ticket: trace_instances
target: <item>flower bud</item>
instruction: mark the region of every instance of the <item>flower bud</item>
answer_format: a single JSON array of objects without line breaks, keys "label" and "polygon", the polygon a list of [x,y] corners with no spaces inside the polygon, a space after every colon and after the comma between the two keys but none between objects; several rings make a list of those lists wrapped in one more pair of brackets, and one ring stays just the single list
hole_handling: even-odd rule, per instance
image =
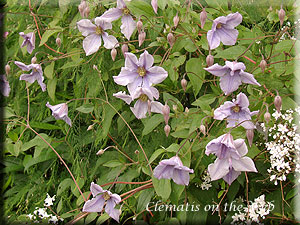
[{"label": "flower bud", "polygon": [[278,94],[277,92],[277,95],[274,100],[274,105],[278,113],[279,112],[280,112],[281,107],[282,103],[282,99],[281,98]]},{"label": "flower bud", "polygon": [[214,62],[214,58],[210,53],[206,58],[206,62],[208,67],[212,66]]},{"label": "flower bud", "polygon": [[137,150],[135,150],[135,154],[139,154],[139,151]]},{"label": "flower bud", "polygon": [[264,115],[264,118],[267,123],[269,123],[269,122],[271,118],[271,114],[268,112],[267,111]]},{"label": "flower bud", "polygon": [[117,54],[117,50],[114,48],[112,48],[111,53],[112,60],[115,61],[116,56]]},{"label": "flower bud", "polygon": [[279,18],[280,22],[281,27],[282,26],[284,21],[285,16],[285,12],[282,7],[281,5],[281,8],[278,13]]},{"label": "flower bud", "polygon": [[96,65],[93,65],[93,69],[95,70],[99,70],[98,69]]},{"label": "flower bud", "polygon": [[175,38],[173,34],[171,33],[170,32],[167,36],[167,40],[171,47],[173,46],[175,42]]},{"label": "flower bud", "polygon": [[143,25],[142,21],[140,19],[137,23],[137,27],[138,33],[140,33],[142,29]]},{"label": "flower bud", "polygon": [[170,107],[165,103],[165,104],[162,109],[163,117],[164,115],[165,124],[168,124],[170,111]]},{"label": "flower bud", "polygon": [[155,13],[157,14],[158,6],[157,1],[159,0],[152,0],[151,3],[152,6]]},{"label": "flower bud", "polygon": [[185,113],[189,113],[189,110],[187,106],[185,109]]},{"label": "flower bud", "polygon": [[35,55],[31,60],[31,62],[32,64],[36,64],[37,60],[37,59]]},{"label": "flower bud", "polygon": [[175,112],[176,112],[178,108],[177,105],[173,105],[172,107]]},{"label": "flower bud", "polygon": [[252,146],[254,134],[254,130],[252,129],[247,129],[246,132],[246,134],[250,148]]},{"label": "flower bud", "polygon": [[87,129],[87,131],[89,131],[93,129],[94,124],[90,125]]},{"label": "flower bud", "polygon": [[264,74],[265,69],[267,65],[267,62],[263,59],[262,59],[259,65],[259,66],[261,69]]},{"label": "flower bud", "polygon": [[170,129],[171,129],[169,125],[167,125],[169,124],[165,125],[164,130],[167,137],[168,137],[169,133],[170,133]]},{"label": "flower bud", "polygon": [[85,0],[82,0],[78,7],[78,10],[82,18],[83,16],[84,18],[84,10],[86,9],[87,5]]},{"label": "flower bud", "polygon": [[128,52],[128,45],[127,44],[123,44],[121,48],[124,58],[126,56],[125,53]]},{"label": "flower bud", "polygon": [[98,155],[102,155],[105,151],[102,149],[101,149],[95,154]]},{"label": "flower bud", "polygon": [[11,68],[8,63],[5,67],[5,71],[8,76],[9,72],[10,74]]},{"label": "flower bud", "polygon": [[184,91],[185,92],[186,92],[187,82],[187,81],[184,77],[181,81],[181,85]]},{"label": "flower bud", "polygon": [[56,39],[56,43],[58,46],[59,48],[61,45],[61,40],[58,36]]},{"label": "flower bud", "polygon": [[145,40],[146,34],[144,31],[141,31],[141,33],[139,33],[138,38],[139,43],[139,47],[142,45]]},{"label": "flower bud", "polygon": [[179,20],[178,11],[176,15],[173,19],[174,27],[176,28],[178,26]]},{"label": "flower bud", "polygon": [[205,9],[205,7],[200,14],[201,29],[203,29],[204,26],[207,18],[207,13]]},{"label": "flower bud", "polygon": [[206,135],[206,127],[202,124],[201,123],[200,130],[204,135]]},{"label": "flower bud", "polygon": [[88,6],[84,9],[83,13],[84,17],[88,18],[86,17],[88,17],[90,12],[90,8]]}]

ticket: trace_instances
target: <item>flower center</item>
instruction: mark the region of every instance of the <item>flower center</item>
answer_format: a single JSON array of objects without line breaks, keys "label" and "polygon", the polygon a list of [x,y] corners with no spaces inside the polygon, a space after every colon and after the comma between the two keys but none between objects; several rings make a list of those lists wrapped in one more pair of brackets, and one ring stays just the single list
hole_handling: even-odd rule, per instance
[{"label": "flower center", "polygon": [[220,29],[222,26],[221,22],[220,24],[219,22],[216,27],[218,29]]},{"label": "flower center", "polygon": [[108,193],[106,192],[102,194],[104,195],[103,196],[104,200],[106,200],[110,199],[110,197]]},{"label": "flower center", "polygon": [[101,27],[97,26],[95,32],[97,35],[102,35],[103,31],[103,29]]},{"label": "flower center", "polygon": [[232,110],[237,113],[240,111],[240,107],[237,105],[233,107],[232,106]]},{"label": "flower center", "polygon": [[123,13],[124,14],[126,15],[130,14],[130,10],[128,8],[124,8],[122,9]]},{"label": "flower center", "polygon": [[37,72],[37,69],[33,68],[33,72]]},{"label": "flower center", "polygon": [[137,71],[140,77],[141,76],[142,77],[146,75],[146,71],[144,67],[138,67]]},{"label": "flower center", "polygon": [[148,100],[148,96],[145,94],[141,94],[139,98],[141,101],[146,102]]}]

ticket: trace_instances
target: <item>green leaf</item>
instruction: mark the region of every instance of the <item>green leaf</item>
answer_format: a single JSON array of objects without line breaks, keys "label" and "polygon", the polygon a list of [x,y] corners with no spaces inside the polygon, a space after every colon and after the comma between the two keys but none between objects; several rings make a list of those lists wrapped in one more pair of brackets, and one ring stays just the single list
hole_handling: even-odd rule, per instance
[{"label": "green leaf", "polygon": [[163,149],[159,149],[155,151],[151,156],[149,160],[149,164],[150,164],[160,155],[164,152],[166,151]]},{"label": "green leaf", "polygon": [[144,128],[142,132],[142,136],[144,136],[148,134],[154,130],[158,125],[164,121],[164,119],[162,115],[160,114],[156,114],[152,116],[149,119],[147,118],[144,124]]},{"label": "green leaf", "polygon": [[147,205],[150,201],[154,194],[153,189],[145,189],[147,190],[142,190],[140,196],[138,198],[137,208],[137,212],[140,212],[144,210],[145,208],[146,210]]},{"label": "green leaf", "polygon": [[95,220],[98,215],[95,211],[94,213],[90,213],[86,218],[84,223],[85,225],[89,224]]},{"label": "green leaf", "polygon": [[192,58],[188,60],[186,64],[186,69],[187,75],[193,87],[194,91],[194,95],[197,96],[202,86],[203,82],[205,78],[205,72],[203,69],[202,60],[199,58]]},{"label": "green leaf", "polygon": [[42,36],[42,39],[41,39],[39,47],[40,47],[47,42],[50,37],[55,34],[59,32],[62,32],[63,31],[61,27],[55,26],[50,30],[46,30]]},{"label": "green leaf", "polygon": [[61,129],[61,127],[54,125],[46,123],[37,122],[33,121],[32,122],[31,120],[30,125],[32,128],[36,128],[50,130],[54,130]]},{"label": "green leaf", "polygon": [[152,180],[155,191],[156,192],[158,196],[162,197],[162,200],[165,201],[168,199],[171,193],[171,185],[170,180],[166,179],[161,179],[159,180],[153,176],[152,175]]},{"label": "green leaf", "polygon": [[71,2],[71,0],[59,0],[59,7],[62,13],[62,14],[66,13],[69,7],[68,6]]},{"label": "green leaf", "polygon": [[63,192],[69,187],[70,187],[73,182],[74,181],[70,178],[67,178],[63,180],[59,185],[57,191],[57,196],[58,196]]},{"label": "green leaf", "polygon": [[127,2],[127,6],[131,12],[134,12],[135,17],[145,16],[149,18],[153,17],[155,15],[152,7],[151,6],[151,5],[144,1],[138,0],[133,1]]},{"label": "green leaf", "polygon": [[82,113],[89,113],[93,112],[94,108],[94,105],[90,104],[85,104],[77,108],[76,109],[76,110]]},{"label": "green leaf", "polygon": [[123,165],[120,161],[116,160],[111,160],[111,161],[104,163],[103,166],[108,167],[117,167]]},{"label": "green leaf", "polygon": [[105,213],[101,215],[98,219],[96,223],[98,225],[102,224],[110,218],[110,216],[106,213]]},{"label": "green leaf", "polygon": [[[71,186],[71,190],[73,194],[77,197],[79,197],[81,195],[79,191],[78,190],[78,189],[73,180],[72,181]],[[82,188],[85,182],[83,178],[77,178],[76,181],[80,189]]]},{"label": "green leaf", "polygon": [[204,111],[209,111],[210,113],[211,109],[209,106],[211,104],[215,101],[216,97],[216,95],[214,94],[208,94],[204,95],[200,97],[194,102],[191,104],[195,106],[200,106],[200,108]]},{"label": "green leaf", "polygon": [[54,79],[48,80],[47,87],[48,94],[52,101],[55,101],[55,95],[57,82],[57,78],[55,77]]},{"label": "green leaf", "polygon": [[243,53],[246,49],[246,47],[239,45],[231,47],[230,47],[224,50],[219,50],[217,54],[213,57],[216,58],[224,58],[228,60],[229,59],[235,59]]},{"label": "green leaf", "polygon": [[54,73],[54,68],[55,62],[54,60],[51,64],[46,66],[44,70],[44,72],[45,76],[49,79],[53,79]]}]

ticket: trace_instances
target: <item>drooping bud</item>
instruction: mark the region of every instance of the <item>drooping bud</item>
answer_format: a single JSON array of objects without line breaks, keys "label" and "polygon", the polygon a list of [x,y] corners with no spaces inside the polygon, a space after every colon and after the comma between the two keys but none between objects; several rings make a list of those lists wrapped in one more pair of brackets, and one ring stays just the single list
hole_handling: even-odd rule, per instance
[{"label": "drooping bud", "polygon": [[187,106],[185,109],[185,113],[189,113],[189,110]]},{"label": "drooping bud", "polygon": [[177,105],[173,105],[172,107],[175,112],[176,112],[178,108]]},{"label": "drooping bud", "polygon": [[125,58],[125,53],[128,52],[128,45],[127,44],[123,44],[121,48],[122,50],[123,55]]},{"label": "drooping bud", "polygon": [[252,129],[247,129],[246,132],[246,134],[250,148],[252,146],[254,134],[254,130]]},{"label": "drooping bud", "polygon": [[11,68],[8,63],[5,67],[5,71],[8,76],[9,72],[10,74]]},{"label": "drooping bud", "polygon": [[176,15],[173,19],[174,27],[176,28],[178,26],[179,20],[178,11]]},{"label": "drooping bud", "polygon": [[285,12],[282,7],[281,5],[281,8],[278,13],[279,18],[280,22],[281,27],[282,26],[284,21],[285,16]]},{"label": "drooping bud", "polygon": [[90,12],[90,8],[88,6],[84,9],[83,13],[84,17],[88,18],[86,17],[88,17]]},{"label": "drooping bud", "polygon": [[93,129],[94,124],[90,125],[87,129],[87,131],[89,131]]},{"label": "drooping bud", "polygon": [[277,95],[274,100],[274,105],[278,113],[279,111],[280,113],[282,102],[281,95],[280,97],[277,91]]},{"label": "drooping bud", "polygon": [[141,31],[141,33],[139,33],[138,38],[139,43],[139,47],[142,45],[145,40],[146,34],[144,31]]},{"label": "drooping bud", "polygon": [[96,155],[100,155],[104,154],[105,151],[102,149],[100,149],[96,154]]},{"label": "drooping bud", "polygon": [[271,118],[271,114],[268,112],[267,111],[264,115],[264,119],[265,119],[268,124]]},{"label": "drooping bud", "polygon": [[165,125],[164,130],[167,137],[168,137],[169,133],[170,133],[170,129],[171,129],[169,125],[167,125],[169,124]]},{"label": "drooping bud", "polygon": [[61,40],[58,36],[56,39],[56,44],[59,46],[57,47],[61,47]]},{"label": "drooping bud", "polygon": [[86,16],[84,14],[84,10],[86,9],[87,5],[86,1],[84,0],[82,0],[78,7],[79,12],[81,16],[82,17]]},{"label": "drooping bud", "polygon": [[167,40],[171,47],[173,46],[175,42],[175,38],[173,34],[171,33],[170,32],[167,36]]},{"label": "drooping bud", "polygon": [[98,67],[95,65],[93,65],[93,69],[98,71]]},{"label": "drooping bud", "polygon": [[137,150],[135,150],[135,154],[139,154],[139,151]]},{"label": "drooping bud", "polygon": [[205,7],[200,14],[201,29],[203,29],[204,26],[207,18],[207,13],[205,9]]},{"label": "drooping bud", "polygon": [[142,29],[143,25],[142,21],[140,19],[137,23],[137,27],[138,33],[140,33]]},{"label": "drooping bud", "polygon": [[212,66],[214,63],[214,58],[210,53],[206,58],[206,62],[208,67]]},{"label": "drooping bud", "polygon": [[187,82],[187,81],[184,77],[181,81],[181,85],[184,91],[185,92],[186,92]]},{"label": "drooping bud", "polygon": [[31,60],[31,62],[32,64],[36,64],[37,60],[37,59],[35,55]]},{"label": "drooping bud", "polygon": [[167,104],[166,102],[162,109],[163,117],[164,115],[165,124],[168,124],[170,111],[170,108]]},{"label": "drooping bud", "polygon": [[116,56],[117,54],[117,50],[114,48],[112,48],[111,53],[112,60],[115,61]]},{"label": "drooping bud", "polygon": [[155,13],[157,14],[158,6],[157,1],[159,0],[152,0],[151,3],[152,6]]},{"label": "drooping bud", "polygon": [[206,134],[206,128],[202,123],[200,126],[200,130],[205,136]]},{"label": "drooping bud", "polygon": [[259,65],[259,66],[261,69],[264,74],[265,69],[267,65],[267,62],[263,59],[262,59]]}]

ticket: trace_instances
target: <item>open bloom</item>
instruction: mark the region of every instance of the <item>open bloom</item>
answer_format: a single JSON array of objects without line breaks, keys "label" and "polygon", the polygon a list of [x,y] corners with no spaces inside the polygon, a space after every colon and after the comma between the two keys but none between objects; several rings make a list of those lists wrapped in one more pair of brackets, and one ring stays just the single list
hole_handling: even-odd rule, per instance
[{"label": "open bloom", "polygon": [[247,147],[243,139],[233,140],[231,134],[225,134],[216,139],[213,140],[207,144],[205,153],[207,155],[212,154],[216,154],[217,158],[214,163],[210,164],[208,167],[208,171],[212,181],[217,180],[223,178],[229,185],[240,175],[241,171],[252,172],[257,172],[255,165],[251,158],[245,156],[248,151]]},{"label": "open bloom", "polygon": [[227,101],[222,105],[214,111],[214,119],[220,120],[227,119],[227,127],[233,127],[239,124],[245,128],[248,129],[254,129],[255,125],[250,121],[252,116],[258,113],[260,111],[256,111],[250,112],[249,108],[249,101],[247,97],[244,93],[240,93],[237,95],[237,99],[231,102]]},{"label": "open bloom", "polygon": [[136,27],[136,24],[133,19],[128,8],[126,6],[125,2],[122,0],[117,0],[117,6],[116,8],[112,8],[105,12],[100,18],[101,18],[109,22],[111,22],[118,19],[118,18],[122,17],[121,22],[122,20],[121,31],[121,32],[129,41],[132,34]]},{"label": "open bloom", "polygon": [[125,67],[122,67],[119,76],[113,76],[115,82],[120,85],[127,86],[129,92],[132,97],[137,87],[145,87],[149,88],[153,84],[157,84],[165,80],[168,75],[167,71],[165,71],[162,67],[156,66],[152,66],[154,62],[154,58],[146,50],[140,55],[139,61],[134,54],[130,53],[126,53],[125,63]]},{"label": "open bloom", "polygon": [[172,178],[175,183],[181,185],[188,185],[190,177],[189,178],[189,173],[194,173],[193,169],[191,169],[185,166],[183,166],[182,162],[178,156],[177,155],[169,159],[162,160],[156,168],[154,169],[153,174],[157,179],[170,179]]},{"label": "open bloom", "polygon": [[239,86],[243,83],[252,84],[260,86],[260,85],[256,80],[253,75],[244,71],[246,69],[245,65],[241,62],[239,62],[233,61],[235,62],[226,61],[224,66],[222,66],[218,64],[217,63],[207,68],[204,68],[205,70],[214,75],[220,77],[220,86],[223,92],[227,95],[238,89]]},{"label": "open bloom", "polygon": [[4,96],[8,97],[11,89],[10,88],[9,82],[7,80],[6,75],[0,75],[0,90],[3,96]]},{"label": "open bloom", "polygon": [[112,194],[111,192],[107,190],[103,190],[100,186],[92,182],[90,188],[93,198],[85,203],[83,207],[83,212],[101,212],[103,209],[105,203],[106,203],[105,210],[106,213],[111,217],[118,222],[119,222],[120,210],[116,209],[115,208],[116,204],[119,204],[121,200],[120,196],[116,194]]},{"label": "open bloom", "polygon": [[117,39],[113,36],[108,34],[105,30],[110,29],[112,29],[112,25],[111,23],[104,20],[99,17],[94,18],[95,24],[94,24],[88,19],[83,19],[78,22],[77,21],[77,26],[82,35],[86,37],[83,41],[83,47],[85,52],[87,56],[92,54],[98,51],[98,50],[101,45],[101,37],[103,40],[104,44],[103,46],[107,49],[111,49],[116,47],[119,46]]},{"label": "open bloom", "polygon": [[216,18],[213,22],[212,29],[207,32],[207,38],[210,49],[214,49],[218,47],[221,41],[224,45],[234,45],[236,42],[239,33],[234,27],[238,26],[242,21],[242,16],[240,13],[236,12],[237,13],[230,14],[225,17],[223,16]]},{"label": "open bloom", "polygon": [[35,64],[25,65],[25,64],[21,62],[15,61],[15,63],[18,67],[24,71],[28,71],[32,70],[30,74],[23,74],[20,76],[20,80],[24,80],[30,83],[32,83],[35,81],[39,82],[37,83],[41,86],[43,93],[46,89],[46,85],[43,82],[44,78],[43,76],[43,72],[41,67],[39,64]]},{"label": "open bloom", "polygon": [[23,39],[24,37],[24,40],[21,46],[23,48],[25,46],[27,46],[27,50],[30,55],[32,52],[35,48],[35,33],[33,32],[27,33],[29,34],[24,34],[24,32],[20,32],[19,34]]},{"label": "open bloom", "polygon": [[54,116],[56,120],[64,120],[68,125],[72,126],[71,121],[71,120],[68,116],[68,107],[66,103],[63,103],[56,105],[53,106],[48,103],[50,102],[47,102],[46,106],[52,110],[52,116]]}]

